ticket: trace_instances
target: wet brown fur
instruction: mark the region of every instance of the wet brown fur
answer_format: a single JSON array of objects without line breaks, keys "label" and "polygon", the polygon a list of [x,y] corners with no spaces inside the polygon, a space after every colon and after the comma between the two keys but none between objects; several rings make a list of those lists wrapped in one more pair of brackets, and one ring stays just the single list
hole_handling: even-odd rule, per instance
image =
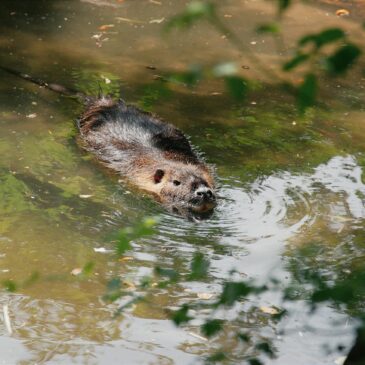
[{"label": "wet brown fur", "polygon": [[[98,159],[110,168],[118,172],[140,188],[154,194],[162,203],[171,204],[188,204],[193,198],[196,190],[203,187],[212,191],[214,187],[214,180],[207,167],[198,157],[192,149],[190,143],[182,132],[170,124],[164,122],[152,114],[144,112],[132,106],[127,105],[123,102],[116,102],[109,98],[103,98],[90,103],[78,122],[84,148],[94,153]],[[156,171],[163,171],[163,176],[156,182]],[[176,181],[180,182],[179,186],[174,185]]]}]

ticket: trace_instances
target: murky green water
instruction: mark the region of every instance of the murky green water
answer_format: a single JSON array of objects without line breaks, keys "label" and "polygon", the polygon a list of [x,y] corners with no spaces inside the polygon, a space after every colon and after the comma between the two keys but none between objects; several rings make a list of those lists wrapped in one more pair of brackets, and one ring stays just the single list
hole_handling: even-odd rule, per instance
[{"label": "murky green water", "polygon": [[[167,97],[156,88],[156,76],[167,70],[184,70],[189,64],[233,60],[245,66],[242,72],[265,81],[252,65],[204,22],[185,33],[160,34],[164,21],[184,7],[184,1],[135,1],[91,0],[16,2],[3,1],[1,13],[0,63],[42,78],[86,91],[94,89],[96,80],[131,102],[153,111],[183,129],[216,170],[219,183],[220,203],[212,218],[198,224],[169,214],[150,198],[121,183],[77,146],[74,121],[81,109],[75,102],[2,73],[0,78],[0,281],[10,279],[21,284],[37,271],[41,279],[13,294],[1,292],[0,306],[8,304],[13,334],[0,319],[0,364],[84,363],[88,364],[188,364],[226,344],[232,351],[232,362],[240,363],[242,354],[251,354],[253,349],[234,346],[228,332],[221,338],[209,341],[199,336],[197,322],[184,329],[175,328],[168,317],[166,310],[196,299],[200,293],[218,294],[220,282],[234,267],[239,277],[251,277],[263,282],[273,276],[289,282],[294,266],[325,267],[329,274],[352,269],[363,257],[364,202],[365,186],[362,181],[365,146],[364,80],[356,70],[344,80],[324,80],[326,103],[299,120],[292,99],[272,85],[256,90],[243,105],[233,104],[220,84],[210,81],[193,90],[178,87]],[[341,354],[324,348],[326,343],[333,351],[338,343],[348,346],[352,340],[354,324],[348,314],[324,305],[315,315],[308,313],[304,301],[292,302],[288,316],[278,324],[261,311],[247,311],[240,322],[231,324],[249,331],[254,338],[270,338],[275,345],[277,358],[269,364],[332,364]],[[254,33],[255,25],[272,17],[269,1],[227,1],[221,3],[221,13],[225,20],[266,64],[276,66],[279,52],[287,52],[300,34],[335,25],[342,25],[356,38],[360,32],[356,16],[341,19],[334,16],[334,8],[324,5],[315,7],[297,6],[286,18],[286,46],[278,50],[275,43]],[[106,304],[101,299],[110,278],[119,277],[131,286],[153,271],[156,265],[187,273],[191,259],[197,250],[211,259],[209,277],[203,282],[184,282],[162,289],[155,289],[148,303],[139,303],[115,319],[112,314],[119,303]],[[146,216],[160,214],[156,235],[133,242],[130,260],[117,261],[112,252],[111,236],[121,228],[132,225]],[[92,276],[82,280],[69,273],[89,262],[96,264]],[[267,293],[254,304],[260,306],[280,305],[276,293]],[[304,245],[314,248],[305,257],[297,250]]]}]

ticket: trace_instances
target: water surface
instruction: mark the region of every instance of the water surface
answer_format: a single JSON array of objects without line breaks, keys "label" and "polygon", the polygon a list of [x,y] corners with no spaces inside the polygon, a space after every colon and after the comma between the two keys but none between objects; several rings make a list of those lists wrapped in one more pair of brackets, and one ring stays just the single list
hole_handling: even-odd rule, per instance
[{"label": "water surface", "polygon": [[[238,278],[254,278],[260,283],[276,276],[284,285],[290,281],[296,264],[315,269],[324,268],[333,274],[350,270],[363,258],[363,242],[365,185],[362,180],[365,147],[364,106],[364,81],[356,68],[344,79],[323,80],[322,98],[327,102],[298,119],[293,99],[266,79],[253,64],[206,23],[194,26],[192,30],[163,35],[162,28],[167,19],[183,8],[182,1],[121,1],[103,0],[15,2],[9,0],[2,3],[0,45],[1,63],[39,77],[88,92],[95,92],[99,83],[130,102],[157,113],[186,132],[196,147],[215,168],[218,180],[220,203],[210,220],[196,223],[168,213],[148,196],[125,184],[78,147],[74,122],[82,107],[74,101],[2,73],[0,84],[0,280],[10,279],[21,285],[15,293],[1,292],[0,305],[8,305],[13,333],[0,321],[1,364],[65,363],[100,364],[191,364],[223,346],[231,350],[231,362],[240,363],[255,350],[235,343],[228,333],[209,342],[199,334],[198,321],[180,330],[168,319],[167,310],[196,300],[201,293],[218,294],[221,283],[233,268]],[[278,293],[268,293],[221,315],[228,320],[239,310],[243,313],[240,322],[232,321],[229,326],[247,330],[254,339],[269,339],[274,345],[277,358],[267,363],[284,365],[331,364],[342,354],[335,349],[337,344],[351,346],[354,324],[350,315],[325,305],[315,314],[309,313],[304,299],[290,304],[288,315],[279,324],[257,308],[281,304]],[[254,32],[255,27],[273,17],[271,2],[249,0],[240,2],[228,0],[220,3],[220,15],[268,67],[276,67],[300,35],[340,24],[358,41],[360,25],[356,14],[345,19],[334,16],[335,8],[325,4],[296,6],[285,18],[285,43],[279,47],[275,42]],[[131,287],[153,272],[155,265],[188,273],[191,259],[198,250],[211,260],[208,278],[202,282],[185,282],[152,291],[148,302],[137,303],[117,318],[113,316],[118,303],[107,304],[102,299],[109,278],[118,277]],[[157,85],[160,74],[169,71],[182,71],[192,64],[211,64],[229,60],[238,61],[244,75],[261,80],[262,86],[243,103],[233,103],[220,83],[210,79],[193,90],[175,85],[171,94],[165,95]],[[156,234],[133,242],[128,260],[116,260],[110,238],[120,229],[137,223],[146,216],[160,216]],[[72,276],[71,271],[89,262],[95,265],[92,275],[85,279]],[[31,285],[22,285],[36,271],[40,279]],[[312,248],[304,257],[300,250],[304,246]]]}]

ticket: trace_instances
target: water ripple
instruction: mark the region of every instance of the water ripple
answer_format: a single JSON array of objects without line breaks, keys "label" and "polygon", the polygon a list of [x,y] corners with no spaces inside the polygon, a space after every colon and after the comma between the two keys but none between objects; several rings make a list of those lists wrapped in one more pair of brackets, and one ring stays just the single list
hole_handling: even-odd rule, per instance
[{"label": "water ripple", "polygon": [[286,240],[302,229],[311,227],[324,211],[330,211],[335,220],[341,215],[344,219],[354,220],[365,217],[364,201],[365,187],[361,180],[362,169],[358,166],[355,156],[336,156],[327,163],[319,165],[311,173],[303,174],[295,174],[288,172],[280,172],[267,177],[258,179],[247,187],[232,187],[227,181],[223,181],[219,190],[219,194],[222,198],[213,216],[208,220],[195,224],[168,213],[163,213],[161,223],[159,227],[159,236],[160,240],[173,239],[179,241],[186,240],[190,233],[203,238],[235,238],[229,240],[230,244],[237,245],[243,242],[250,243],[269,238],[279,240]]}]

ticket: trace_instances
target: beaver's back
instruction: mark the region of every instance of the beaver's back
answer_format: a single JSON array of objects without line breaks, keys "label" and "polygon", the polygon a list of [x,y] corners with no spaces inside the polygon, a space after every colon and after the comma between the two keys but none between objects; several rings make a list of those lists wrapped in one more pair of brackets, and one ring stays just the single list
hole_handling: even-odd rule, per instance
[{"label": "beaver's back", "polygon": [[79,120],[78,124],[84,144],[86,149],[90,150],[98,156],[98,158],[109,164],[118,163],[118,170],[123,168],[123,166],[131,162],[131,158],[139,155],[161,157],[164,158],[192,164],[198,164],[200,163],[189,142],[182,132],[170,124],[162,121],[150,113],[144,112],[133,106],[128,105],[121,101],[116,102],[108,98],[102,98],[90,104]]}]

